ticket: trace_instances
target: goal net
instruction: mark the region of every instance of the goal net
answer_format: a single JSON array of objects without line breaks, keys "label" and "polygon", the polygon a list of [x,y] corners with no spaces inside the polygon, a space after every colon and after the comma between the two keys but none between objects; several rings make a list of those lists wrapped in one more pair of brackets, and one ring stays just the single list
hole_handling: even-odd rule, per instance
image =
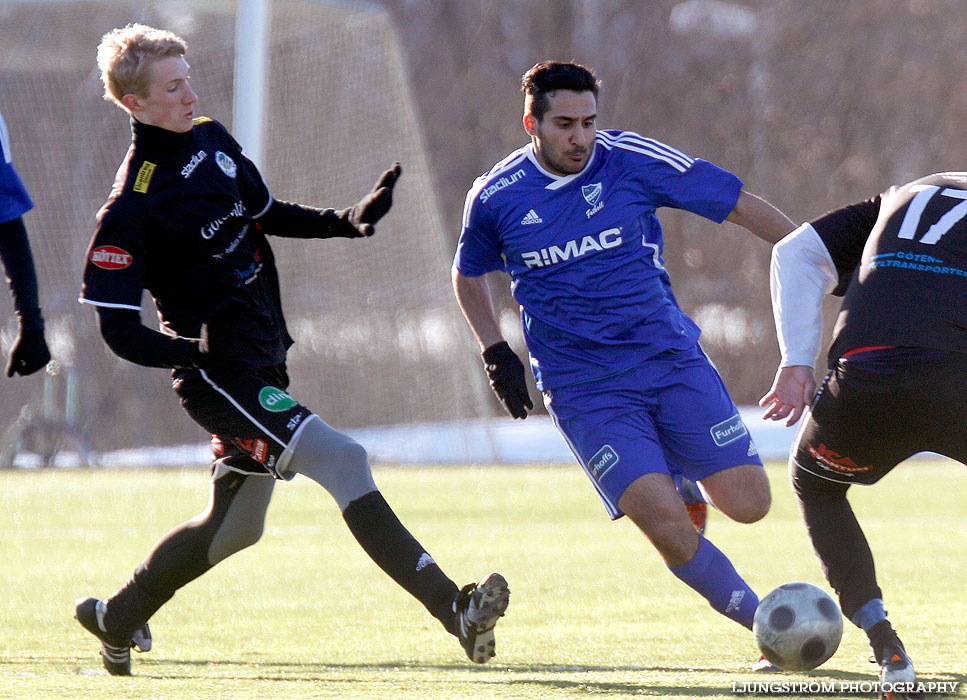
[{"label": "goal net", "polygon": [[[320,241],[271,240],[278,260],[286,315],[296,343],[289,355],[292,394],[333,425],[341,428],[478,417],[490,411],[475,350],[449,287],[450,249],[443,232],[431,174],[421,142],[421,132],[394,29],[387,15],[367,4],[273,0],[270,15],[262,173],[276,198],[335,208],[348,207],[371,188],[379,174],[396,159],[404,164],[392,211],[372,239]],[[17,2],[0,5],[0,107],[10,130],[14,162],[38,206],[25,217],[38,269],[42,301],[54,356],[75,380],[79,419],[99,449],[146,444],[175,444],[204,439],[202,432],[182,414],[164,371],[134,366],[111,355],[98,336],[92,310],[77,303],[81,274],[96,210],[104,201],[129,141],[128,117],[102,99],[94,52],[103,32],[135,21],[171,29],[188,40],[193,87],[200,96],[196,111],[232,126],[235,2]],[[39,401],[41,379],[3,381],[0,430],[15,421],[22,407]],[[0,321],[4,356],[16,330],[11,303],[0,295]],[[154,307],[146,296],[142,318],[147,325],[154,324]]]}]

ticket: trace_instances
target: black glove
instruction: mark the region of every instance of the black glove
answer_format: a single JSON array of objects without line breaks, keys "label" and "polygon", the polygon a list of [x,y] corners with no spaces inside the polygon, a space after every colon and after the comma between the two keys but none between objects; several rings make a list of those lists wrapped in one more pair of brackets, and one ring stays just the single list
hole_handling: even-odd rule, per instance
[{"label": "black glove", "polygon": [[246,307],[245,303],[235,298],[229,298],[219,303],[213,310],[206,321],[201,325],[199,348],[200,357],[195,363],[200,367],[207,368],[223,364],[231,357],[236,344],[236,330],[238,321]]},{"label": "black glove", "polygon": [[6,371],[6,377],[12,377],[15,373],[25,377],[42,368],[50,361],[51,357],[44,335],[43,327],[26,330],[21,329],[11,351]]},{"label": "black glove", "polygon": [[491,386],[497,396],[511,417],[523,419],[527,417],[527,409],[533,409],[533,405],[528,392],[523,365],[518,357],[512,350],[506,341],[502,341],[489,347],[483,351],[482,356]]},{"label": "black glove", "polygon": [[397,162],[389,169],[383,173],[370,193],[352,207],[342,211],[337,214],[342,220],[350,225],[355,231],[355,236],[362,237],[369,237],[375,233],[374,224],[388,212],[392,205],[392,194],[393,188],[401,173],[401,165]]}]

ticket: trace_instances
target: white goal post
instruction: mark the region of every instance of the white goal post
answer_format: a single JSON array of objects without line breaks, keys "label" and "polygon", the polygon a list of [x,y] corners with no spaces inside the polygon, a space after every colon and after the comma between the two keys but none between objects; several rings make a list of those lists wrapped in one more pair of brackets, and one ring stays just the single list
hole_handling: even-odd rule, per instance
[{"label": "white goal post", "polygon": [[[90,311],[77,303],[84,254],[92,232],[94,214],[106,198],[129,139],[127,116],[104,100],[94,60],[95,48],[104,32],[134,21],[168,28],[187,39],[198,113],[225,122],[258,164],[274,197],[318,206],[347,207],[359,199],[394,160],[404,164],[393,207],[373,238],[360,241],[306,241],[273,238],[286,316],[296,343],[288,356],[293,395],[338,428],[488,419],[493,406],[476,348],[450,291],[451,250],[444,234],[437,195],[396,30],[387,12],[375,4],[294,0],[112,1],[20,0],[0,4],[0,105],[10,130],[15,163],[38,205],[26,218],[40,280],[42,303],[56,360],[75,370],[81,418],[99,450],[138,445],[184,444],[204,437],[178,407],[166,372],[138,367],[115,357],[104,348]],[[0,412],[0,428],[16,420],[20,407],[33,401],[29,382],[7,382]],[[0,331],[11,324],[12,307],[0,297]],[[141,318],[150,325],[155,312],[146,296]]]}]

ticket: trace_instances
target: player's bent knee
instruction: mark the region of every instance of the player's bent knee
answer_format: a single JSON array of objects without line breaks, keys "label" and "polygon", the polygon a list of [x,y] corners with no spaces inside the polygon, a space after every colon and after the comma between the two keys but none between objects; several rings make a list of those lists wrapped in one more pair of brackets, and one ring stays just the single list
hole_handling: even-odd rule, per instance
[{"label": "player's bent knee", "polygon": [[771,507],[771,495],[766,492],[765,497],[761,497],[757,499],[750,499],[748,502],[741,504],[731,516],[735,520],[740,523],[749,524],[756,522],[764,518],[768,513]]},{"label": "player's bent knee", "polygon": [[771,508],[771,491],[767,475],[761,466],[749,464],[731,468],[715,474],[702,480],[702,484],[716,508],[731,519],[741,523],[754,523],[765,517]]},{"label": "player's bent knee", "polygon": [[325,488],[333,496],[342,511],[352,501],[376,489],[372,476],[366,449],[350,437],[333,429],[319,418],[307,424],[303,430],[288,466],[289,471],[305,475]]},{"label": "player's bent knee", "polygon": [[260,540],[264,532],[264,521],[261,519],[254,519],[240,522],[233,531],[229,548],[223,547],[220,555],[217,549],[210,550],[210,557],[217,556],[219,559],[246,548],[255,544]]},{"label": "player's bent knee", "polygon": [[790,463],[790,475],[793,491],[799,503],[816,502],[827,502],[845,500],[847,491],[851,485],[822,478],[804,469],[791,458]]},{"label": "player's bent knee", "polygon": [[767,480],[765,483],[749,489],[746,493],[744,498],[740,499],[732,516],[737,522],[748,524],[756,522],[764,518],[768,513],[771,507],[771,493]]},{"label": "player's bent knee", "polygon": [[332,458],[338,460],[345,468],[358,471],[364,471],[369,474],[370,469],[367,450],[363,446],[346,436],[346,441],[335,448]]}]

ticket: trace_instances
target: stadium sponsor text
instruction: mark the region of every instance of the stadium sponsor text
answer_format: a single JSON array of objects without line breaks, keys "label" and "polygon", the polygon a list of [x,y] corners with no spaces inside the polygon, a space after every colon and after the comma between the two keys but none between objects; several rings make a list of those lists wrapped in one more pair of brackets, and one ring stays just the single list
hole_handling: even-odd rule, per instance
[{"label": "stadium sponsor text", "polygon": [[479,198],[481,203],[485,203],[492,195],[524,177],[525,173],[524,169],[518,169],[508,177],[502,176],[490,185],[482,190]]}]

